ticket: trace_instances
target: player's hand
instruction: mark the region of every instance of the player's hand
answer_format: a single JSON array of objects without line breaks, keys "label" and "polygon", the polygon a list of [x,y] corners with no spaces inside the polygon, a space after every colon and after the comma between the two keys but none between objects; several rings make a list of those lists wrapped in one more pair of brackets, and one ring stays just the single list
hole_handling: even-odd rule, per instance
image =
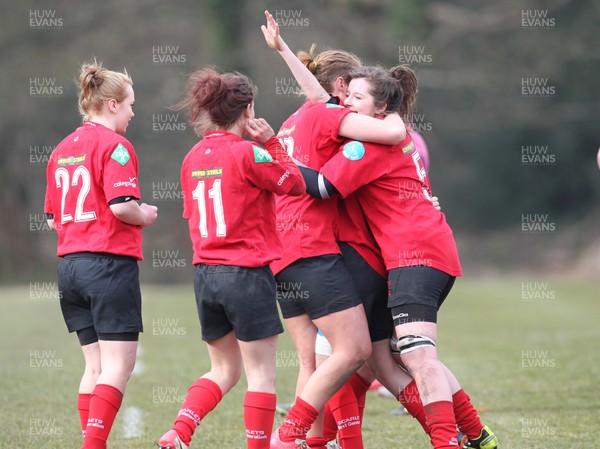
[{"label": "player's hand", "polygon": [[433,205],[436,210],[441,211],[441,207],[439,202],[439,198],[435,196],[434,196],[430,198]]},{"label": "player's hand", "polygon": [[140,227],[145,227],[149,226],[154,223],[157,218],[157,210],[158,210],[157,206],[151,205],[142,202],[139,206],[144,216],[144,220]]},{"label": "player's hand", "polygon": [[267,23],[266,26],[262,24],[261,29],[266,41],[269,47],[278,51],[282,51],[285,47],[285,43],[281,37],[280,34],[279,26],[271,14],[267,11],[265,11],[265,15]]},{"label": "player's hand", "polygon": [[275,135],[274,131],[265,119],[260,118],[249,119],[246,125],[246,131],[249,136],[255,141],[259,143],[264,145],[271,137]]},{"label": "player's hand", "polygon": [[57,226],[53,218],[51,219],[47,219],[47,223],[50,229],[55,231],[57,230]]}]

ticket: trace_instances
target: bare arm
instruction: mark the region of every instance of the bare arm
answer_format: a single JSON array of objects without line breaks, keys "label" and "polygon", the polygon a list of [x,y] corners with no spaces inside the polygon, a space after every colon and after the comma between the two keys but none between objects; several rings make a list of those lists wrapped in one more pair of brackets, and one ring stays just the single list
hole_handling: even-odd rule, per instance
[{"label": "bare arm", "polygon": [[135,201],[129,201],[127,202],[113,204],[109,206],[114,215],[123,222],[131,225],[135,225],[143,227],[146,227],[153,224],[157,217],[157,206],[149,205],[145,203],[139,204]]},{"label": "bare arm", "polygon": [[406,128],[402,119],[397,113],[389,114],[382,120],[365,115],[352,113],[354,114],[347,114],[342,120],[339,127],[338,134],[345,137],[355,140],[391,145],[401,143],[406,137]]},{"label": "bare arm", "polygon": [[268,24],[260,26],[268,46],[278,52],[287,64],[296,80],[307,98],[313,103],[325,103],[330,99],[330,95],[326,91],[319,83],[312,73],[302,63],[290,49],[281,37],[278,25],[270,13],[265,10],[265,17]]}]

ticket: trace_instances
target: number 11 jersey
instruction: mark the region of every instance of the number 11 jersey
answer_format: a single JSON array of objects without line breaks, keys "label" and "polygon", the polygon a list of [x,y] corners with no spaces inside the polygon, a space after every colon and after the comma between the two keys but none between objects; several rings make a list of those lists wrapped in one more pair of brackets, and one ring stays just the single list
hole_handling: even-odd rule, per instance
[{"label": "number 11 jersey", "polygon": [[304,192],[304,183],[300,172],[284,151],[276,137],[272,137],[263,148],[234,134],[223,131],[208,132],[186,155],[181,168],[181,181],[184,199],[184,216],[188,221],[193,248],[193,264],[232,265],[252,268],[266,265],[281,256],[281,244],[276,230],[274,193],[280,195]]}]

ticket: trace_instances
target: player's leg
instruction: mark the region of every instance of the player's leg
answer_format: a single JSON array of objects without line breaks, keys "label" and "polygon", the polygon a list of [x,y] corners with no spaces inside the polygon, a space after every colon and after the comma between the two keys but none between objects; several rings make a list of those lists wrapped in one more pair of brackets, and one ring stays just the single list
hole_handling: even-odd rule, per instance
[{"label": "player's leg", "polygon": [[241,376],[243,365],[243,361],[238,341],[233,331],[220,338],[206,342],[208,352],[211,364],[210,371],[204,374],[201,378],[211,381],[217,385],[223,396],[227,394],[238,382]]},{"label": "player's leg", "polygon": [[239,341],[248,385],[244,400],[244,417],[247,439],[247,445],[249,449],[269,449],[276,405],[275,382],[275,361],[278,338],[278,334],[274,336],[252,341]]},{"label": "player's leg", "polygon": [[132,333],[131,340],[122,341],[108,340],[103,340],[104,334],[100,334],[98,343],[101,355],[101,372],[98,377],[96,385],[101,384],[110,385],[124,393],[127,383],[135,365],[138,344],[137,335]]},{"label": "player's leg", "polygon": [[[336,439],[338,430],[337,423],[337,418],[332,413],[331,407],[333,398],[332,396],[327,402],[323,410],[323,436],[326,441],[331,441]],[[324,360],[332,354],[333,350],[330,344],[321,331],[318,331],[315,343],[315,362],[320,365]]]},{"label": "player's leg", "polygon": [[314,320],[317,327],[321,329],[333,348],[333,352],[316,370],[307,383],[302,393],[303,399],[321,409],[329,398],[362,366],[371,353],[371,347],[368,335],[368,330],[363,308],[360,304],[351,308],[329,314]]},{"label": "player's leg", "polygon": [[[295,399],[299,396],[306,382],[315,370],[315,341],[317,330],[316,328],[306,313],[302,313],[299,315],[286,317],[286,314],[294,313],[290,309],[290,304],[283,303],[279,301],[285,325],[290,335],[298,353],[299,367],[297,377]],[[272,433],[271,445],[274,446],[283,444],[280,438],[279,427]],[[290,442],[296,441],[295,435],[290,435]]]},{"label": "player's leg", "polygon": [[165,449],[179,449],[182,443],[187,447],[190,443],[193,436],[202,419],[215,408],[225,394],[231,390],[237,383],[241,375],[242,367],[242,360],[237,340],[233,331],[230,331],[222,337],[206,342],[211,365],[211,370],[199,378],[189,387],[187,394],[172,428],[159,439],[158,446]]},{"label": "player's leg", "polygon": [[[276,356],[278,335],[283,332],[276,301],[275,280],[271,271],[268,267],[253,269],[246,269],[245,275],[247,280],[243,285],[238,306],[232,305],[228,308],[228,313],[238,339],[248,383],[248,387],[244,400],[244,418],[248,449],[269,449],[276,406],[275,381],[276,369]],[[248,298],[252,298],[252,312],[249,312],[247,306]]]},{"label": "player's leg", "polygon": [[398,346],[403,364],[414,379],[420,393],[428,423],[431,442],[436,449],[457,447],[458,443],[456,433],[456,422],[453,408],[451,387],[446,377],[445,368],[438,358],[435,343],[437,339],[437,310],[454,282],[454,278],[438,270],[423,266],[393,269],[389,272],[390,294],[388,303],[391,309],[398,341]]},{"label": "player's leg", "polygon": [[[363,447],[361,424],[362,416],[357,393],[361,396],[363,410],[366,393],[363,395],[360,387],[363,385],[362,378],[356,371],[348,380],[327,402],[323,411],[323,436],[327,442],[335,439],[337,434],[341,447],[350,447],[358,449]],[[323,334],[319,330],[315,347],[317,366],[321,364],[333,353],[333,349]],[[364,364],[360,369],[363,373],[369,369]],[[371,385],[369,381],[367,388]]]},{"label": "player's leg", "polygon": [[366,402],[367,393],[375,379],[374,375],[368,364],[364,364],[357,372],[350,377],[349,381],[357,398],[357,402],[362,428],[362,424]]},{"label": "player's leg", "polygon": [[[81,348],[84,358],[85,363],[84,372],[81,379],[79,387],[79,393],[91,393],[97,382],[97,380],[101,372],[101,356],[100,347],[96,336],[95,341],[87,343],[81,343]],[[95,337],[96,334],[93,327],[84,330],[85,332],[92,331]],[[78,332],[80,339],[83,332]]]},{"label": "player's leg", "polygon": [[306,382],[314,372],[316,368],[315,361],[315,345],[317,329],[305,312],[303,314],[287,318],[284,318],[285,325],[293,341],[298,352],[298,358],[299,366],[296,385],[296,397],[298,397],[302,391]]},{"label": "player's leg", "polygon": [[[314,319],[315,324],[325,335],[333,348],[333,352],[316,370],[306,384],[301,396],[303,400],[310,404],[318,410],[322,410],[328,399],[333,396],[364,363],[369,356],[371,351],[367,325],[362,304]],[[312,427],[307,436],[311,437],[323,435],[322,429],[317,426],[322,423],[317,422],[317,425]],[[356,417],[358,419],[358,409]]]},{"label": "player's leg", "polygon": [[425,432],[429,434],[429,428],[427,424],[426,417],[420,395],[414,380],[405,370],[400,367],[392,357],[390,352],[389,341],[386,339],[372,343],[372,355],[368,362],[369,367],[372,369],[375,376],[383,386],[389,390],[406,409],[419,423]]},{"label": "player's leg", "polygon": [[299,367],[297,377],[295,397],[299,396],[306,382],[315,370],[315,342],[317,330],[305,310],[305,303],[310,297],[310,284],[303,281],[307,274],[303,266],[306,262],[301,259],[283,270],[276,275],[277,285],[277,300],[287,329],[298,352]]},{"label": "player's leg", "polygon": [[[351,274],[362,300],[366,315],[372,344],[372,354],[367,363],[368,367],[374,371],[364,376],[374,375],[400,402],[407,405],[410,412],[421,424],[427,432],[423,408],[416,388],[411,388],[413,380],[405,371],[398,366],[392,358],[389,345],[389,340],[393,333],[393,322],[387,305],[388,295],[387,279],[373,269],[354,247],[344,242],[338,242],[344,257],[344,263]],[[365,385],[358,373],[351,378],[357,381],[355,385],[366,393]]]},{"label": "player's leg", "polygon": [[[323,415],[323,435],[328,442],[335,438],[337,432],[339,444],[343,447],[350,447],[360,449],[364,447],[362,436],[361,416],[358,401],[350,379],[327,401]],[[334,427],[332,433],[331,422],[328,422],[328,414],[332,415]]]},{"label": "player's leg", "polygon": [[[496,435],[487,427],[483,425],[475,408],[471,402],[469,397],[464,391],[456,378],[449,368],[439,361],[444,372],[451,391],[454,414],[459,431],[459,440],[463,434],[463,445],[471,444],[471,447],[494,449],[498,444]],[[410,400],[411,396],[415,401],[407,401],[414,407],[418,407],[418,391],[414,383],[404,390],[403,395],[407,395]],[[437,309],[439,309],[449,293],[453,285],[453,279],[450,279],[440,291],[438,301]],[[402,359],[398,350],[398,340],[394,338],[392,340],[393,356],[396,362],[402,365]],[[405,406],[414,417],[414,413],[405,405]]]},{"label": "player's leg", "polygon": [[[429,428],[429,433],[433,447],[437,449],[455,447],[458,443],[456,439],[456,423],[453,409],[452,396],[450,386],[446,378],[444,368],[437,358],[437,352],[434,346],[427,345],[402,353],[402,361],[414,379],[420,392]],[[407,343],[406,348],[413,342],[422,339],[428,339],[434,343],[436,339],[436,327],[434,323],[423,323],[417,324],[408,323],[397,326],[399,335],[403,335]],[[412,336],[418,337],[408,341]]]},{"label": "player's leg", "polygon": [[[334,354],[310,376],[294,405],[290,410],[277,435],[284,444],[292,444],[296,438],[303,439],[310,427],[311,435],[320,436],[321,429],[319,423],[313,426],[325,403],[363,362],[370,351],[366,321],[360,299],[354,288],[353,283],[339,255],[327,255],[313,258],[302,259],[289,266],[278,275],[278,282],[293,280],[299,282],[306,294],[301,300],[301,306],[317,326],[322,325],[323,331],[334,347]],[[272,441],[272,447],[283,447],[276,441]],[[280,298],[279,302],[284,312],[284,306]]]},{"label": "player's leg", "polygon": [[[89,449],[104,448],[113,423],[121,404],[126,385],[135,364],[138,335],[142,330],[141,307],[141,293],[139,287],[139,271],[136,260],[132,258],[99,254],[80,253],[68,256],[70,273],[71,291],[77,291],[79,302],[72,302],[72,295],[66,295],[61,307],[75,311],[73,315],[81,317],[86,308],[92,322],[86,326],[77,326],[81,339],[93,342],[96,338],[88,327],[93,326],[98,340],[98,351],[100,355],[100,371],[89,400],[88,420],[84,440],[84,448]],[[95,360],[98,354],[92,348],[88,354],[91,360]],[[98,371],[97,366],[91,370]]]},{"label": "player's leg", "polygon": [[[457,426],[459,430],[459,444],[462,440],[462,446],[481,448],[488,448],[492,449],[497,446],[497,438],[490,428],[482,424],[477,411],[471,402],[470,398],[460,385],[453,373],[442,363],[452,394],[452,400]],[[428,434],[428,427],[425,418],[423,406],[420,397],[418,389],[414,380],[401,393],[399,399],[409,413],[417,419]],[[399,353],[397,349],[397,344],[398,340],[394,337],[391,341],[392,349],[392,357],[397,364],[403,367],[402,361]]]},{"label": "player's leg", "polygon": [[[367,392],[373,379],[373,374],[366,364],[356,371],[327,403],[325,408],[324,425],[324,432],[327,440],[332,439],[332,432],[339,430],[338,438],[343,447],[362,447],[362,419]],[[350,244],[343,242],[338,242],[343,258],[344,265],[354,281],[354,285],[362,301],[371,337],[379,332],[385,319],[389,322],[384,331],[383,338],[390,337],[392,325],[387,305],[387,282],[385,278],[375,271],[357,251]],[[381,301],[382,316],[377,316],[374,312],[376,301]],[[329,345],[329,354],[333,350],[323,335],[322,339]],[[332,412],[335,417],[330,416]]]},{"label": "player's leg", "polygon": [[84,438],[87,426],[89,411],[89,406],[91,395],[94,389],[101,371],[101,354],[96,333],[93,327],[89,327],[77,332],[85,362],[84,374],[81,379],[79,387],[77,404],[82,432]]},{"label": "player's leg", "polygon": [[232,326],[221,303],[225,299],[229,298],[228,291],[231,286],[236,284],[236,274],[227,267],[219,266],[197,265],[194,269],[194,290],[199,320],[201,325],[202,339],[206,342],[211,364],[211,370],[199,378],[191,385],[172,428],[161,437],[158,442],[159,447],[166,449],[178,449],[183,445],[187,448],[197,427],[205,416],[216,407],[223,397],[239,380],[242,370],[242,360],[237,339]]},{"label": "player's leg", "polygon": [[498,441],[496,436],[489,427],[482,424],[480,417],[469,396],[461,387],[459,382],[449,368],[442,364],[444,368],[446,377],[450,385],[454,412],[459,432],[463,435],[462,442],[464,446],[480,449],[494,449],[498,446]]},{"label": "player's leg", "polygon": [[[88,420],[83,446],[87,449],[102,449],[106,447],[106,442],[117,414],[121,405],[127,382],[135,365],[137,346],[137,333],[130,333],[130,335],[124,334],[100,334],[98,343],[101,355],[101,372],[90,398]],[[122,340],[129,337],[131,340]]]},{"label": "player's leg", "polygon": [[88,419],[90,398],[101,370],[100,359],[100,353],[97,335],[94,328],[90,304],[82,296],[78,288],[78,266],[82,264],[83,259],[67,256],[61,260],[58,270],[58,288],[60,292],[60,304],[62,313],[69,332],[77,332],[85,363],[84,372],[81,379],[78,392],[77,407],[80,420],[82,434],[85,438]]}]

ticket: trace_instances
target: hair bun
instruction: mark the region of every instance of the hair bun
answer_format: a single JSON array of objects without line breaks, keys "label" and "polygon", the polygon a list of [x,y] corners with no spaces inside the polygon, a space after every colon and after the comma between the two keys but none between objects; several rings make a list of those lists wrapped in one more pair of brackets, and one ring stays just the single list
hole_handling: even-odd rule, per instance
[{"label": "hair bun", "polygon": [[101,75],[99,70],[94,70],[88,75],[90,75],[89,80],[90,87],[97,88],[103,83],[104,79]]},{"label": "hair bun", "polygon": [[80,74],[80,87],[85,90],[93,89],[97,89],[104,81],[104,70],[101,64],[95,60],[90,63],[86,64],[82,66]]}]

